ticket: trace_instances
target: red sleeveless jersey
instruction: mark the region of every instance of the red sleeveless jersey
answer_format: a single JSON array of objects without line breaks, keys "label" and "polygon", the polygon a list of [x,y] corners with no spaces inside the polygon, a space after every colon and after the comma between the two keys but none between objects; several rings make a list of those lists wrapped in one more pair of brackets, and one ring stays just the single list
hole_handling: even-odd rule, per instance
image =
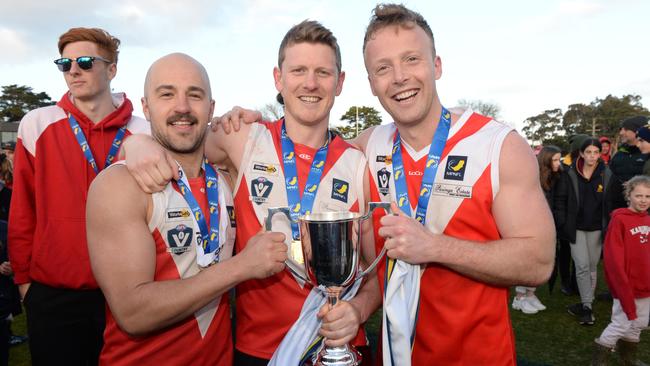
[{"label": "red sleeveless jersey", "polygon": [[[508,289],[484,284],[439,265],[429,263],[421,276],[420,305],[412,356],[412,365],[516,365],[514,339],[508,311]],[[503,141],[512,128],[467,110],[451,128],[435,178],[427,210],[426,227],[434,233],[442,233],[456,238],[480,242],[497,241],[500,237],[492,212],[492,202],[499,188],[498,175],[499,154]],[[389,202],[396,197],[391,155],[396,129],[394,124],[377,126],[370,137],[366,150],[371,176],[371,199]],[[429,147],[417,152],[403,142],[402,155],[410,203],[414,214]],[[383,245],[383,241],[378,235],[380,212],[373,216],[378,251]],[[378,274],[382,291],[384,286],[385,262],[378,265]]]},{"label": "red sleeveless jersey", "polygon": [[[183,321],[148,335],[140,337],[131,337],[121,330],[107,307],[106,328],[104,334],[104,345],[100,357],[100,364],[113,366],[172,365],[232,366],[232,339],[228,293],[224,295],[212,301]],[[149,224],[156,245],[156,264],[154,281],[174,280],[193,276],[199,272],[194,241],[201,239],[199,228],[184,197],[169,183],[164,191],[152,195],[153,203],[152,217]],[[233,250],[235,229],[230,214],[233,210],[231,193],[222,176],[219,176],[220,243],[224,243],[220,253],[220,261],[230,258]],[[205,192],[205,180],[202,178],[189,179],[191,192]],[[207,198],[205,194],[194,194],[203,212],[208,212]],[[209,214],[206,219],[209,226]]]},{"label": "red sleeveless jersey", "polygon": [[[311,289],[310,285],[301,286],[287,270],[268,278],[243,282],[236,288],[236,347],[239,351],[259,358],[270,359],[287,332],[298,318],[303,304]],[[235,197],[235,206],[237,221],[237,234],[236,251],[240,252],[251,237],[260,232],[269,207],[288,207],[285,178],[282,161],[281,138],[281,120],[273,123],[252,123],[236,184]],[[365,206],[363,192],[363,176],[367,162],[362,153],[337,136],[330,143],[324,169],[311,212],[338,211],[358,211],[360,206]],[[303,145],[295,144],[296,163],[298,174],[298,191],[301,197],[316,150]],[[285,233],[288,245],[292,235],[288,224],[275,219],[273,230]],[[365,344],[365,335],[360,332],[354,344]]]}]

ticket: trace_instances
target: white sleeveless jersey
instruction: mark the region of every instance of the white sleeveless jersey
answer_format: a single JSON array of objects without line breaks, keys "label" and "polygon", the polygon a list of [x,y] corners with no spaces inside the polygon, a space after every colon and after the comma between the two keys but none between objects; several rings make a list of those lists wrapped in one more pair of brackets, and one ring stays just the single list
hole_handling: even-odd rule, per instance
[{"label": "white sleeveless jersey", "polygon": [[[202,243],[202,237],[198,224],[193,215],[191,209],[182,195],[169,183],[162,192],[154,193],[152,197],[153,203],[152,215],[149,224],[149,228],[156,240],[157,249],[160,244],[159,240],[163,240],[168,256],[174,261],[180,279],[188,278],[197,274],[200,270],[196,258],[196,243]],[[220,247],[219,258],[220,262],[228,259],[232,256],[235,238],[235,231],[234,210],[232,194],[222,175],[218,172],[219,212],[219,243]],[[196,318],[202,335],[206,333],[209,326],[220,303],[221,297],[215,299],[194,314]],[[156,253],[158,259],[161,253]]]}]

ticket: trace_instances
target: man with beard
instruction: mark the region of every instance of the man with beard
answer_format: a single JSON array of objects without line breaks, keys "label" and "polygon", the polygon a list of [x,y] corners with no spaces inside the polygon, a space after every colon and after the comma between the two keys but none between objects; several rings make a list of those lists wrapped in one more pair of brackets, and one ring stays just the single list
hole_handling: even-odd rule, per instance
[{"label": "man with beard", "polygon": [[[152,134],[157,142],[167,150],[179,168],[179,179],[169,183],[161,193],[149,194],[142,191],[124,165],[118,164],[99,175],[92,185],[88,196],[87,223],[89,250],[93,271],[109,305],[104,347],[100,359],[101,364],[120,365],[166,364],[181,365],[232,365],[232,344],[227,291],[241,281],[273,275],[283,270],[286,253],[283,234],[260,232],[251,237],[244,249],[231,259],[235,233],[232,197],[227,179],[205,161],[203,149],[207,123],[212,116],[214,105],[207,73],[201,64],[185,54],[171,54],[156,61],[147,73],[142,103],[145,116],[151,123]],[[120,194],[114,195],[115,187],[120,187]]]}]

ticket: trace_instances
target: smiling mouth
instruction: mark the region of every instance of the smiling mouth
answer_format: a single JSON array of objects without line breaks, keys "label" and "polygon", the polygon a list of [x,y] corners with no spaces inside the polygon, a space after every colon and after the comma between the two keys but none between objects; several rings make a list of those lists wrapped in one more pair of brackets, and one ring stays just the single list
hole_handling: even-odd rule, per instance
[{"label": "smiling mouth", "polygon": [[196,122],[187,120],[179,120],[169,123],[169,124],[173,126],[188,126],[196,124]]},{"label": "smiling mouth", "polygon": [[411,99],[417,95],[419,91],[415,89],[411,89],[394,95],[392,98],[395,100],[399,102],[405,101]]},{"label": "smiling mouth", "polygon": [[322,98],[315,96],[300,96],[299,98],[302,102],[309,103],[315,103],[319,102]]}]

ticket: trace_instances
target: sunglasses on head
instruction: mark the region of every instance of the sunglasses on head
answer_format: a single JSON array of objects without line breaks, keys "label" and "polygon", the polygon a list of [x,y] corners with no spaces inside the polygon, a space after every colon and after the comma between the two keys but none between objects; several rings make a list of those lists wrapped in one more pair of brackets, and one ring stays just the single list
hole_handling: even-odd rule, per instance
[{"label": "sunglasses on head", "polygon": [[61,72],[66,72],[70,70],[72,66],[72,61],[76,62],[79,67],[83,70],[89,70],[92,68],[94,60],[99,60],[108,63],[113,63],[108,60],[98,56],[82,56],[75,59],[65,58],[61,58],[53,61]]}]

